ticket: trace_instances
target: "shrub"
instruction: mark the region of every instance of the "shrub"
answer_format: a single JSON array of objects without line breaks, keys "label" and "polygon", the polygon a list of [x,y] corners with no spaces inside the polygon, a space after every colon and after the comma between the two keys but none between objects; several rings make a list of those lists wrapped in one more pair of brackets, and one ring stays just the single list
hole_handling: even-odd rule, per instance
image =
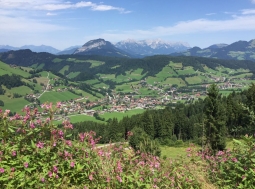
[{"label": "shrub", "polygon": [[69,121],[63,121],[63,128],[58,128],[52,124],[54,114],[57,108],[60,108],[60,102],[54,108],[51,103],[41,105],[45,110],[49,112],[49,118],[42,120],[36,119],[37,113],[37,109],[32,110],[25,107],[23,116],[17,114],[9,118],[9,109],[4,112],[0,111],[0,139],[1,143],[0,148],[0,188],[101,188],[184,188],[199,188],[201,186],[192,174],[187,165],[180,161],[161,160],[156,156],[147,153],[135,152],[129,149],[125,149],[122,144],[115,145],[111,144],[97,148],[96,143],[100,140],[94,136],[96,135],[93,131],[86,133],[79,133],[77,140],[72,141],[68,139],[67,130],[74,128]]}]

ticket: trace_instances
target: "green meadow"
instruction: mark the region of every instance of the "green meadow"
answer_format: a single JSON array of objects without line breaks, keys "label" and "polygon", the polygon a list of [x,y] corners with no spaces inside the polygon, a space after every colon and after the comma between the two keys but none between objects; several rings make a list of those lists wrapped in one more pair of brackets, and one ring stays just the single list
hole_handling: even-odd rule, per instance
[{"label": "green meadow", "polygon": [[64,75],[65,71],[68,71],[69,69],[69,65],[67,65],[65,66],[58,72]]},{"label": "green meadow", "polygon": [[18,67],[14,68],[9,66],[9,65],[4,63],[0,61],[0,76],[3,75],[7,74],[11,75],[9,74],[14,74],[19,75],[23,77],[27,77],[31,75],[27,72],[23,70],[22,70]]},{"label": "green meadow", "polygon": [[61,101],[66,101],[72,99],[78,98],[79,96],[72,93],[68,91],[60,92],[50,91],[52,92],[45,92],[39,99],[41,103],[46,102],[50,102],[48,101],[55,103]]},{"label": "green meadow", "polygon": [[102,115],[99,116],[106,119],[104,120],[107,120],[111,118],[116,118],[120,121],[122,118],[123,120],[123,117],[129,116],[129,117],[136,114],[140,114],[144,112],[146,110],[142,109],[133,109],[135,110],[131,110],[124,112],[119,112],[105,113]]},{"label": "green meadow", "polygon": [[24,107],[25,106],[29,104],[30,102],[27,101],[23,98],[25,97],[17,98],[11,98],[5,95],[0,95],[0,98],[3,102],[4,100],[4,107],[0,107],[5,110],[6,109],[8,109],[12,111],[13,112],[21,112],[21,111]]}]

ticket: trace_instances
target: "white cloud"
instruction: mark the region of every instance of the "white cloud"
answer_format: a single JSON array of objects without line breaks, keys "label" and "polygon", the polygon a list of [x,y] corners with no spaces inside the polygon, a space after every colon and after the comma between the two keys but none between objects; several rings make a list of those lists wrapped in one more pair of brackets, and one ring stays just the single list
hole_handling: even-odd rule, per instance
[{"label": "white cloud", "polygon": [[51,24],[43,23],[36,20],[20,17],[19,18],[15,17],[16,18],[4,16],[0,16],[0,24],[1,26],[0,35],[3,35],[13,33],[21,33],[19,34],[26,33],[32,33],[36,32],[39,33],[50,32],[55,31],[68,29],[64,27]]},{"label": "white cloud", "polygon": [[49,12],[45,14],[48,16],[54,16],[58,14],[54,13]]},{"label": "white cloud", "polygon": [[217,13],[208,13],[205,15],[209,16],[214,15]]},{"label": "white cloud", "polygon": [[92,10],[99,11],[105,11],[114,10],[118,10],[122,11],[125,9],[121,8],[115,7],[107,5],[94,5],[92,8]]},{"label": "white cloud", "polygon": [[[241,11],[243,15],[251,14],[255,14],[255,9],[244,9],[242,10]],[[255,1],[255,0],[254,0],[254,1]]]},{"label": "white cloud", "polygon": [[116,7],[109,5],[99,4],[93,3],[89,1],[81,1],[76,3],[66,2],[62,1],[64,0],[38,0],[34,1],[28,0],[0,0],[0,5],[1,9],[6,9],[27,10],[40,10],[53,11],[69,9],[73,9],[89,7],[93,10],[96,11],[106,11],[115,10],[120,12],[121,13],[128,13],[131,11],[126,11],[124,8]]},{"label": "white cloud", "polygon": [[[172,36],[182,34],[201,33],[210,32],[233,31],[250,31],[255,30],[255,15],[245,15],[243,16],[236,16],[231,19],[225,20],[217,20],[201,19],[186,21],[179,22],[172,26],[160,26],[156,27],[146,30],[136,30],[112,32],[106,32],[100,35],[96,35],[99,37],[105,38],[109,40],[116,41],[125,39],[130,38],[135,39],[156,38],[161,37]],[[91,38],[96,36],[88,36]]]}]

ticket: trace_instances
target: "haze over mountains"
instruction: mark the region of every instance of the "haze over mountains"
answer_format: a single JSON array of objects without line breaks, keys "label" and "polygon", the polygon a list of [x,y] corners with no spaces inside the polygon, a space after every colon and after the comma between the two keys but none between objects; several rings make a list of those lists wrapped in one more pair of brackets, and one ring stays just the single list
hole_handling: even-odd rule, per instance
[{"label": "haze over mountains", "polygon": [[43,45],[39,46],[30,45],[26,45],[19,48],[6,45],[0,46],[0,52],[5,52],[10,50],[29,49],[34,52],[47,52],[52,54],[63,55],[69,55],[73,54],[84,55],[96,55],[118,57],[141,58],[146,56],[159,55],[184,56],[195,56],[222,59],[250,60],[255,61],[255,39],[248,41],[238,41],[231,44],[214,44],[206,48],[202,49],[200,47],[196,47],[190,48],[187,43],[179,42],[167,42],[160,40],[143,40],[137,41],[128,39],[117,43],[115,45],[110,42],[103,39],[95,39],[87,42],[82,46],[78,45],[74,46],[68,48],[63,51],[61,51],[52,47]]}]

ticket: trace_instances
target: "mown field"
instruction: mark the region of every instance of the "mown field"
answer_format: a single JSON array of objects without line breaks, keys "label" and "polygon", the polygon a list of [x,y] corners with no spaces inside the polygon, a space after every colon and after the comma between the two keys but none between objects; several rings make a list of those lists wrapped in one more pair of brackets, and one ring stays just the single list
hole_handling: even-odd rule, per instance
[{"label": "mown field", "polygon": [[61,101],[65,101],[73,99],[80,97],[79,96],[72,93],[68,91],[60,92],[56,92],[52,91],[50,92],[46,92],[38,99],[42,102],[40,103],[47,102],[51,102],[55,103]]}]

